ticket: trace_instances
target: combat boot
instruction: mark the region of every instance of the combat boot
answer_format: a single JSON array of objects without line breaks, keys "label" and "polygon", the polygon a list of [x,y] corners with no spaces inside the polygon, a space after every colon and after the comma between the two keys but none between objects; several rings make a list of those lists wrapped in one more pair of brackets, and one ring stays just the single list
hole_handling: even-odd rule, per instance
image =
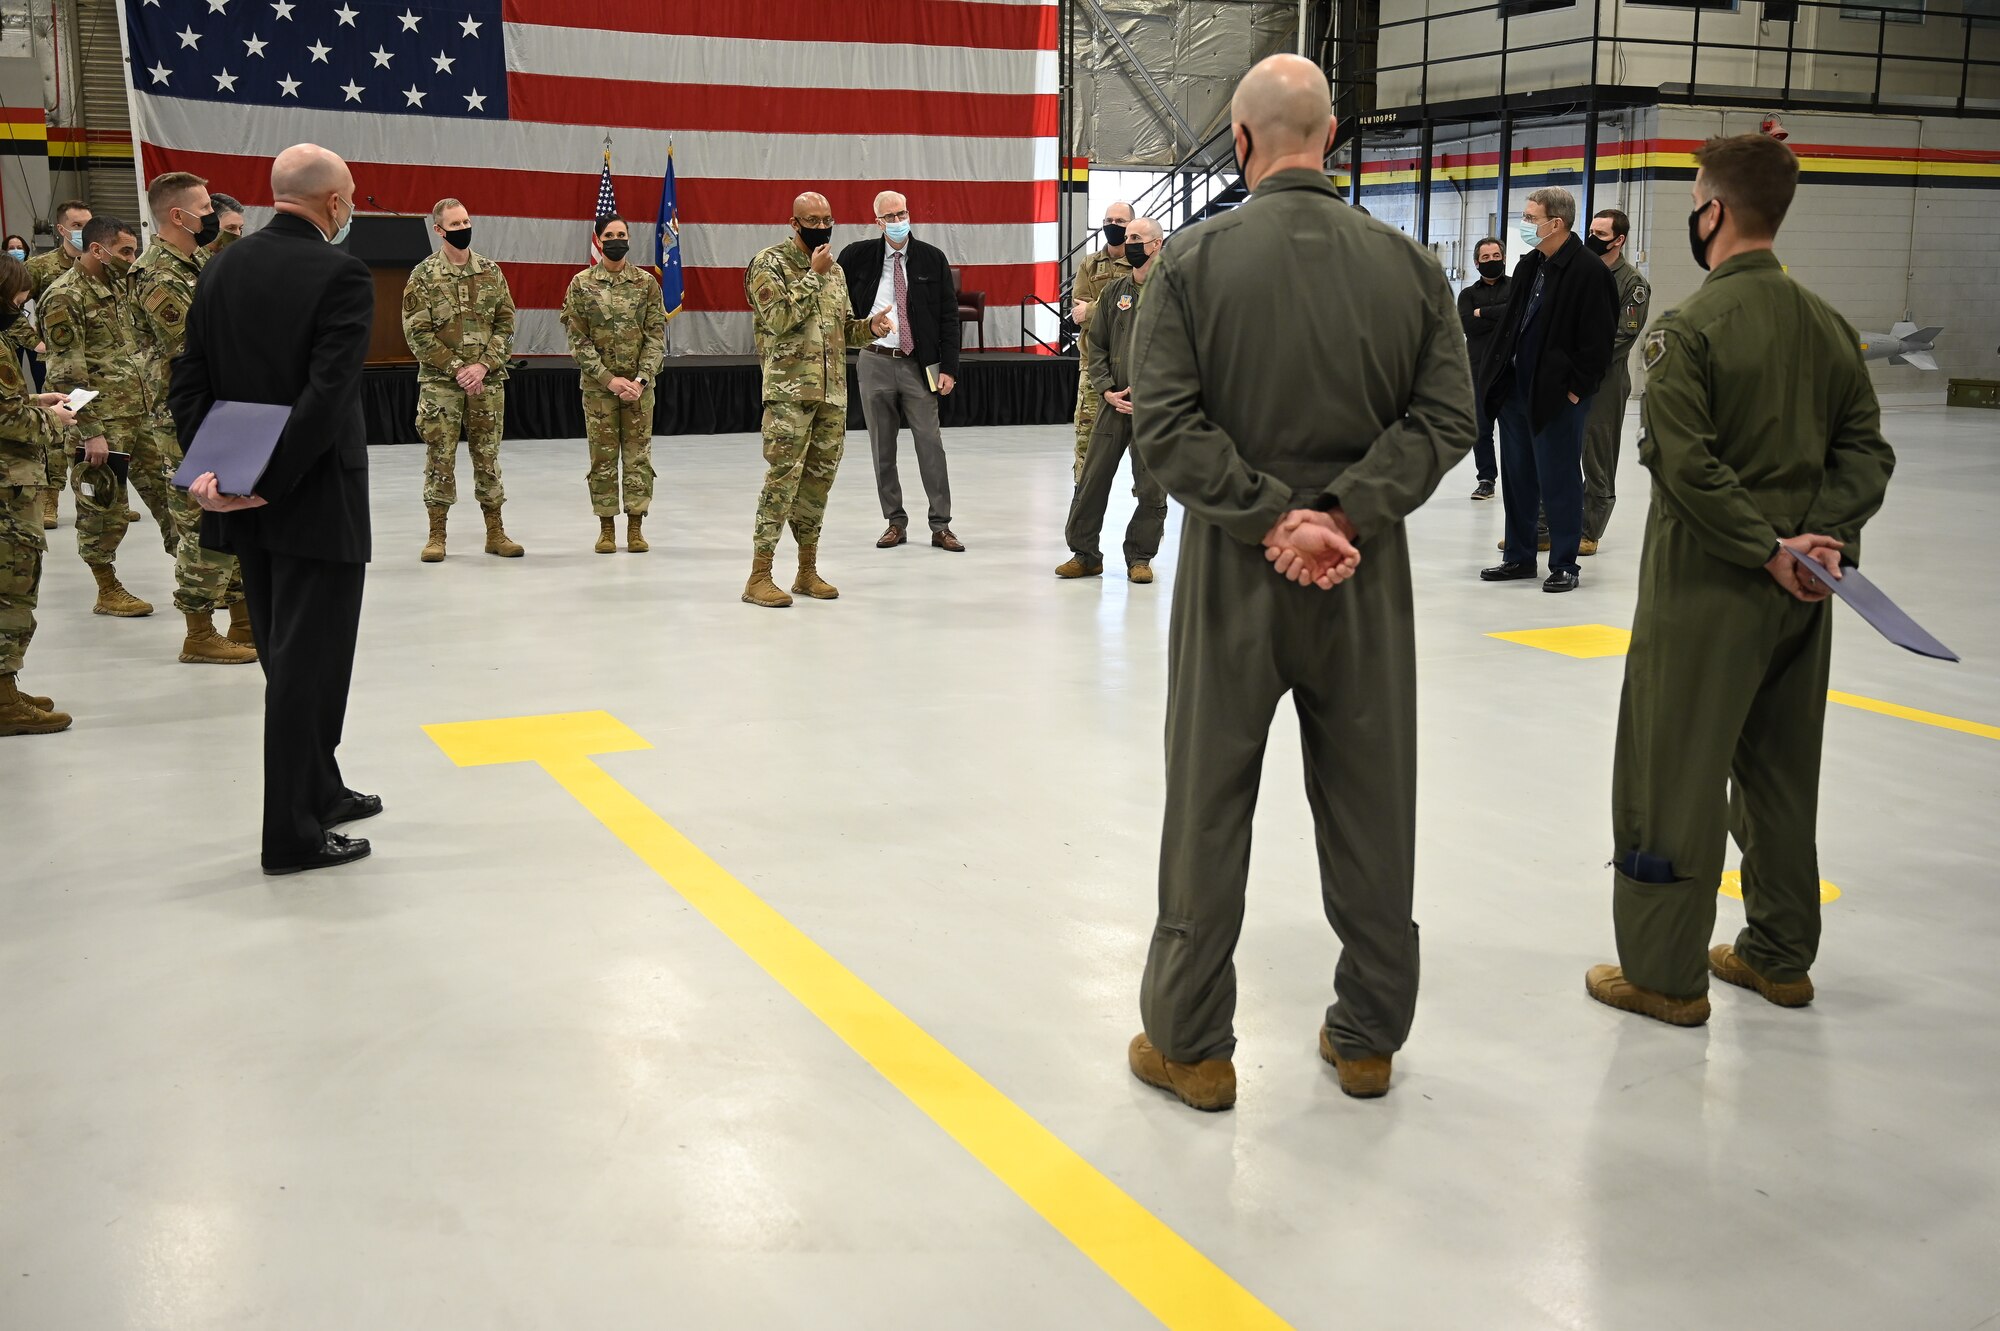
[{"label": "combat boot", "polygon": [[627,524],[627,550],[632,553],[644,553],[650,551],[650,545],[642,534],[643,515],[628,515]]},{"label": "combat boot", "polygon": [[615,553],[617,548],[615,524],[615,517],[600,517],[600,533],[594,548],[595,552],[601,554]]},{"label": "combat boot", "polygon": [[210,612],[185,612],[186,634],[179,658],[182,663],[229,664],[253,663],[258,659],[256,650],[233,642],[215,633]]},{"label": "combat boot", "polygon": [[14,675],[0,675],[0,736],[55,733],[66,729],[73,723],[69,714],[44,710],[19,693]]},{"label": "combat boot", "polygon": [[256,645],[254,634],[246,602],[239,601],[229,607],[230,619],[230,626],[226,634],[227,640],[236,644],[254,649]]},{"label": "combat boot", "polygon": [[[55,711],[52,699],[48,697],[22,693],[19,698],[30,705],[44,712],[51,712]],[[15,682],[18,688],[18,676]]]},{"label": "combat boot", "polygon": [[838,590],[819,576],[816,566],[817,545],[799,547],[798,573],[791,590],[795,594],[804,595],[815,600],[830,600],[839,598]]},{"label": "combat boot", "polygon": [[1169,1092],[1191,1107],[1206,1112],[1228,1110],[1235,1104],[1237,1089],[1233,1063],[1226,1059],[1205,1060],[1197,1063],[1181,1063],[1168,1060],[1143,1033],[1134,1037],[1128,1048],[1128,1065],[1138,1079],[1148,1085]]},{"label": "combat boot", "polygon": [[486,553],[508,558],[519,557],[524,554],[524,548],[508,537],[502,524],[501,508],[496,507],[483,510],[486,524],[486,537],[484,549]]},{"label": "combat boot", "polygon": [[784,608],[793,605],[793,599],[776,585],[771,576],[773,556],[768,554],[754,555],[752,573],[741,598],[744,602],[767,608]]},{"label": "combat boot", "polygon": [[98,587],[98,596],[93,609],[96,614],[118,617],[142,617],[153,613],[152,605],[134,596],[119,583],[113,564],[91,564]]},{"label": "combat boot", "polygon": [[42,525],[45,530],[53,530],[58,526],[59,520],[58,506],[59,492],[55,490],[46,490],[44,494],[42,517]]},{"label": "combat boot", "polygon": [[420,562],[442,562],[446,556],[446,535],[448,507],[433,505],[428,507],[429,523],[429,533],[427,541],[420,554]]}]

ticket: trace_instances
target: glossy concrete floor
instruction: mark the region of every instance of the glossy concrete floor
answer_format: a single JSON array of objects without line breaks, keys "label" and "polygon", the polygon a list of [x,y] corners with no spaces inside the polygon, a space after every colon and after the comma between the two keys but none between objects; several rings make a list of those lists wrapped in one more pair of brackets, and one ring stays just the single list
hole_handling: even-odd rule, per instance
[{"label": "glossy concrete floor", "polygon": [[[1321,916],[1295,737],[1281,720],[1270,750],[1241,965],[1239,1109],[1201,1117],[1136,1084],[1123,1067],[1151,915],[1171,552],[1156,587],[1054,581],[1069,486],[1065,429],[961,431],[949,439],[964,556],[917,545],[882,553],[863,436],[851,435],[822,562],[845,596],[777,615],[738,604],[759,452],[749,437],[662,440],[651,555],[593,555],[580,442],[510,445],[505,460],[521,562],[481,556],[468,505],[443,566],[421,566],[420,451],[374,451],[377,540],[343,760],[353,785],[385,795],[370,861],[335,873],[268,881],[255,868],[259,678],[250,670],[178,666],[167,569],[144,526],[131,537],[127,581],[164,612],[132,623],[93,617],[65,512],[26,680],[77,713],[67,736],[0,741],[0,1319],[7,1331],[221,1328],[1139,1328],[1160,1323],[806,1011],[548,776],[531,766],[454,767],[422,725],[603,708],[656,747],[600,759],[609,774],[1294,1328],[1965,1328],[2000,1325],[2000,1039],[1990,1013],[2000,934],[2000,741],[1887,714],[1832,708],[1823,801],[1823,872],[1836,885],[1813,1008],[1790,1013],[1726,989],[1706,1030],[1671,1030],[1590,1004],[1581,973],[1610,955],[1607,786],[1621,661],[1573,659],[1486,637],[1491,631],[1629,622],[1645,485],[1628,456],[1623,509],[1576,595],[1476,583],[1502,521],[1461,468],[1413,523],[1421,624],[1423,1007],[1387,1100],[1345,1100],[1313,1052],[1336,949]],[[1999,416],[1926,407],[1888,414],[1903,466],[1867,549],[1869,570],[1967,659],[1947,666],[1891,650],[1841,609],[1834,687],[1946,716],[2000,724],[2000,605],[1977,553],[2000,494]]]}]

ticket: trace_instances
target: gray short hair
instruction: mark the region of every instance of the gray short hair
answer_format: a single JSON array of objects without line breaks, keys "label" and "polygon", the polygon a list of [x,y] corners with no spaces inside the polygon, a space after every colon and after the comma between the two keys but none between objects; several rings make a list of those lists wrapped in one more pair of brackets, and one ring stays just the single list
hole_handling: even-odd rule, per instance
[{"label": "gray short hair", "polygon": [[1535,190],[1528,195],[1527,201],[1540,204],[1549,218],[1561,219],[1567,230],[1574,232],[1578,209],[1576,198],[1568,189],[1552,186]]},{"label": "gray short hair", "polygon": [[439,200],[433,205],[430,214],[430,220],[434,226],[441,226],[444,213],[452,208],[465,206],[457,198],[446,197]]}]

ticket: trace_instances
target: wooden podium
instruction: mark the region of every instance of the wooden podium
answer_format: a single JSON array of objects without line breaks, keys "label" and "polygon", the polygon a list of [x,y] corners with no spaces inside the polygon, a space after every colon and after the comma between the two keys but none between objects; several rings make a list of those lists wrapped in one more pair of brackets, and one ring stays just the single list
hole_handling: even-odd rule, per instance
[{"label": "wooden podium", "polygon": [[357,215],[343,247],[369,265],[374,278],[375,308],[366,365],[404,365],[415,364],[401,327],[402,300],[411,270],[432,253],[427,217],[411,216]]}]

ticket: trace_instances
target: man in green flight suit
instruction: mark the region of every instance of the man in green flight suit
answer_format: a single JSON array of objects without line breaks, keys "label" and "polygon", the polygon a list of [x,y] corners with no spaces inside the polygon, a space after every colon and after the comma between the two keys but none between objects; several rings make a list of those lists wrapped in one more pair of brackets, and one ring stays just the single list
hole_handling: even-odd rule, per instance
[{"label": "man in green flight suit", "polygon": [[1631,388],[1630,352],[1646,325],[1650,303],[1650,284],[1625,257],[1630,227],[1628,215],[1618,208],[1605,208],[1593,215],[1584,244],[1608,266],[1616,288],[1618,311],[1610,365],[1586,419],[1583,460],[1585,494],[1583,534],[1579,555],[1595,555],[1616,503],[1615,480],[1622,429]]},{"label": "man in green flight suit", "polygon": [[1079,385],[1074,417],[1076,441],[1072,481],[1080,486],[1096,422],[1104,403],[1102,396],[1091,388],[1089,369],[1090,330],[1103,293],[1112,281],[1132,271],[1125,253],[1129,227],[1134,217],[1131,204],[1120,201],[1107,205],[1101,230],[1104,247],[1091,253],[1082,263],[1072,281],[1072,319],[1078,325],[1077,352],[1079,363]]},{"label": "man in green flight suit", "polygon": [[789,607],[793,600],[772,579],[771,570],[780,536],[788,522],[799,548],[799,568],[792,592],[821,600],[835,599],[839,592],[817,574],[816,557],[828,497],[844,448],[847,395],[846,349],[863,347],[894,328],[894,315],[886,310],[868,319],[852,319],[847,281],[831,250],[832,210],[824,195],[808,192],[794,200],[790,238],[757,254],[745,271],[745,283],[762,369],[764,455],[769,468],[756,510],[752,571],[741,600],[765,608]]},{"label": "man in green flight suit", "polygon": [[[1820,929],[1815,823],[1831,643],[1829,588],[1792,551],[1837,577],[1843,557],[1857,559],[1862,526],[1881,506],[1894,462],[1854,331],[1830,306],[1786,275],[1771,246],[1796,190],[1798,163],[1788,147],[1762,134],[1710,139],[1698,152],[1688,237],[1697,263],[1711,273],[1697,292],[1644,335],[1639,456],[1654,480],[1617,733],[1612,799],[1615,931],[1620,965],[1591,968],[1586,989],[1599,1002],[1680,1026],[1707,1021],[1709,974],[1787,1007],[1808,1004]],[[1747,925],[1734,944],[1709,948],[1727,834],[1743,847],[1742,886]]]},{"label": "man in green flight suit", "polygon": [[[1343,946],[1318,1044],[1347,1095],[1381,1096],[1413,1019],[1418,980],[1418,932],[1412,917],[1416,799],[1416,681],[1411,577],[1405,521],[1474,443],[1475,423],[1467,350],[1454,296],[1434,255],[1397,231],[1344,205],[1323,171],[1334,129],[1328,80],[1311,61],[1287,54],[1262,61],[1239,84],[1232,106],[1236,150],[1253,197],[1241,207],[1179,233],[1156,259],[1141,294],[1131,352],[1136,451],[1185,514],[1169,640],[1165,814],[1159,875],[1159,913],[1141,991],[1144,1030],[1127,1052],[1134,1075],[1202,1110],[1234,1103],[1234,949],[1242,925],[1253,816],[1269,726],[1287,692],[1298,712],[1320,859],[1324,909]],[[1367,357],[1326,354],[1352,342],[1355,328],[1368,329]]]}]

